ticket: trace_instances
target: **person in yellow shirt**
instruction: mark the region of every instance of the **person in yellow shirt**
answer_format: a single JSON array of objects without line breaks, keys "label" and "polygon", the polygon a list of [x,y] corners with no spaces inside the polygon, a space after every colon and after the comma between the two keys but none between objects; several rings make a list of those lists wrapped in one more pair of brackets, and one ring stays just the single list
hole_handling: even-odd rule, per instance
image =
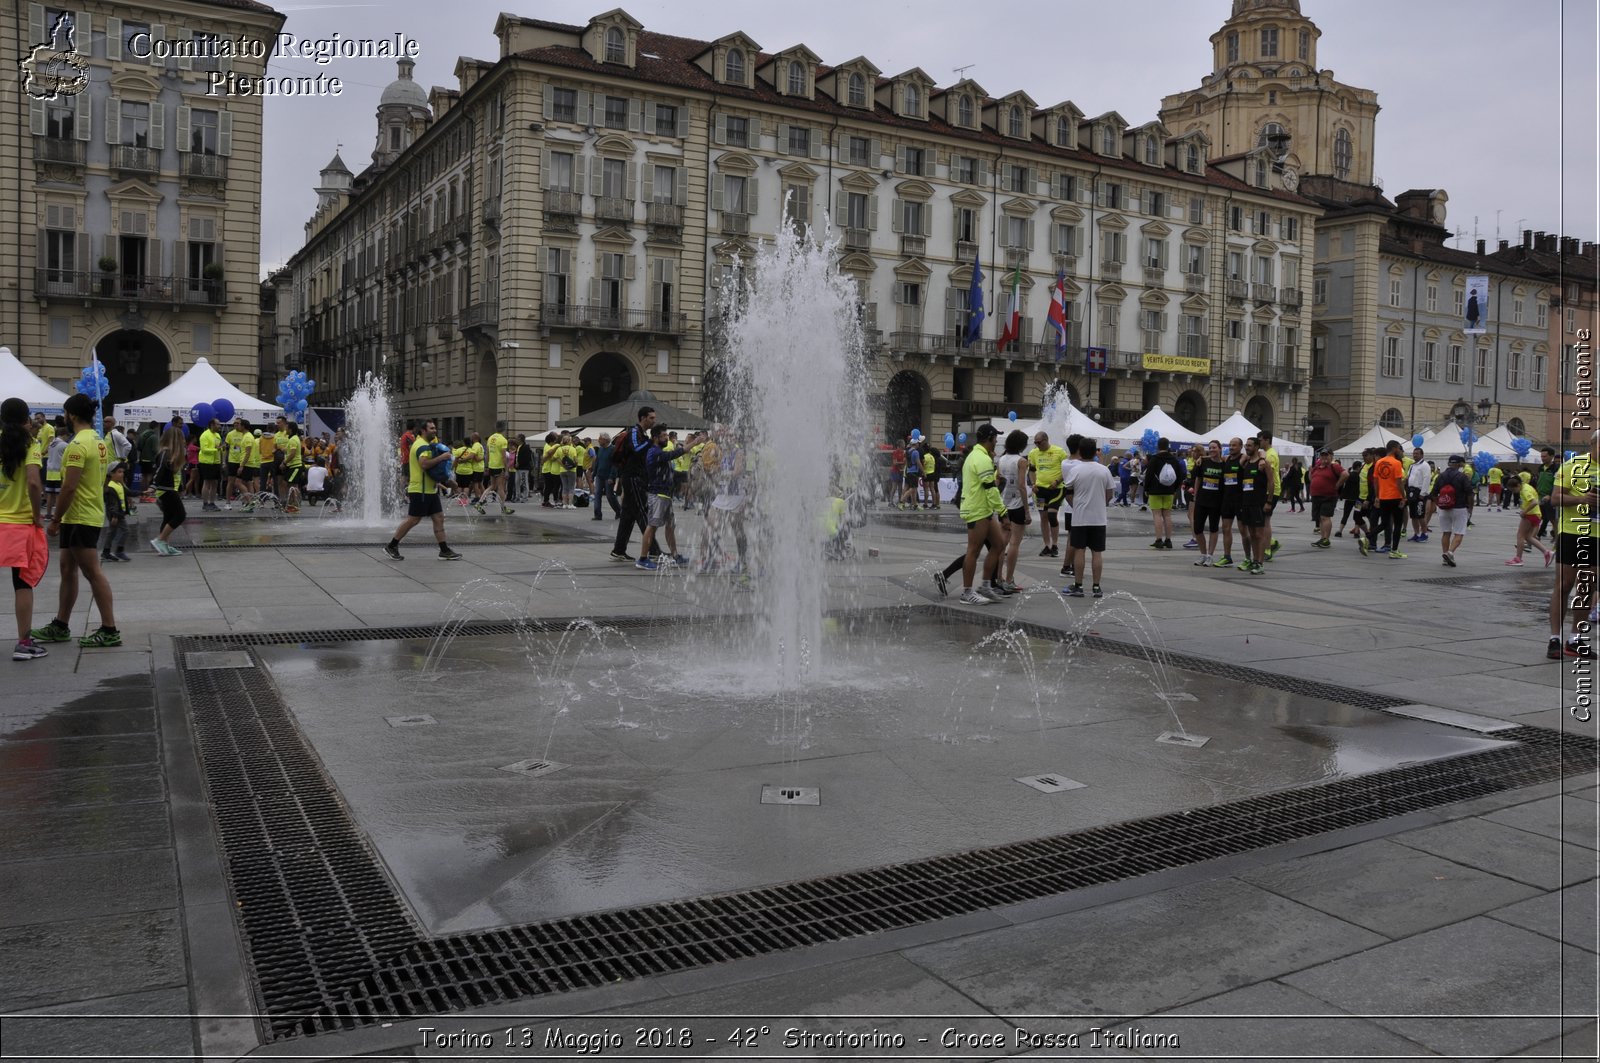
[{"label": "person in yellow shirt", "polygon": [[247,509],[253,509],[261,473],[263,436],[260,429],[255,429],[251,431],[244,445],[243,467],[241,477],[248,497],[245,505]]},{"label": "person in yellow shirt", "polygon": [[506,452],[509,444],[501,426],[497,426],[487,441],[486,457],[490,487],[501,507],[502,514],[510,514],[512,511],[508,505]]},{"label": "person in yellow shirt", "polygon": [[231,508],[231,502],[236,498],[241,498],[245,492],[243,472],[248,442],[251,438],[249,422],[242,416],[237,418],[225,437],[226,457],[224,472],[226,483],[224,507]]},{"label": "person in yellow shirt", "polygon": [[1554,563],[1555,553],[1538,541],[1535,535],[1542,520],[1539,494],[1532,484],[1532,473],[1524,471],[1519,473],[1510,482],[1508,493],[1515,493],[1520,512],[1514,547],[1516,553],[1505,564],[1516,567],[1522,566],[1524,552],[1528,549],[1536,549],[1543,555],[1546,568]]},{"label": "person in yellow shirt", "polygon": [[287,448],[289,419],[280,415],[277,419],[276,428],[273,436],[274,444],[272,450],[275,464],[272,473],[272,480],[276,494],[281,498],[287,495],[286,471],[284,461]]},{"label": "person in yellow shirt", "polygon": [[689,480],[694,458],[691,448],[697,438],[698,433],[691,433],[682,443],[674,439],[675,450],[672,455],[672,463],[674,474],[675,493],[681,504],[687,507],[691,504],[689,489]]},{"label": "person in yellow shirt", "polygon": [[461,555],[450,548],[446,539],[442,507],[437,483],[430,470],[448,459],[450,453],[447,448],[435,448],[437,433],[435,421],[426,420],[410,444],[407,466],[408,515],[404,518],[384,550],[385,556],[394,561],[404,560],[398,548],[402,539],[424,518],[430,518],[441,560],[459,560]]},{"label": "person in yellow shirt", "polygon": [[1506,507],[1502,495],[1504,480],[1504,472],[1500,467],[1496,466],[1489,470],[1487,477],[1487,482],[1489,486],[1489,506],[1501,509],[1503,511]]},{"label": "person in yellow shirt", "polygon": [[61,577],[56,617],[46,626],[29,632],[32,640],[49,643],[71,640],[70,620],[77,601],[80,571],[88,582],[102,622],[99,629],[78,641],[82,648],[100,648],[121,646],[121,638],[115,622],[111,587],[98,561],[98,544],[105,517],[104,495],[108,449],[106,443],[93,430],[96,402],[83,394],[73,394],[63,403],[68,429],[73,434],[64,458],[62,487],[56,510],[46,534],[58,537]]},{"label": "person in yellow shirt", "polygon": [[560,508],[575,508],[574,499],[577,473],[582,460],[581,448],[575,446],[571,433],[563,433],[560,438],[558,457],[560,464],[559,474],[561,495]]},{"label": "person in yellow shirt", "polygon": [[216,497],[219,489],[223,487],[223,454],[224,438],[219,420],[213,417],[199,435],[198,467],[203,511],[216,511],[220,509]]},{"label": "person in yellow shirt", "polygon": [[559,499],[561,490],[560,477],[561,470],[560,449],[560,436],[552,431],[546,436],[540,459],[541,481],[541,508],[556,508],[552,499]]},{"label": "person in yellow shirt", "polygon": [[1259,449],[1267,464],[1268,472],[1268,493],[1264,502],[1263,511],[1265,522],[1259,534],[1265,546],[1262,557],[1264,561],[1271,561],[1280,547],[1280,542],[1273,537],[1272,526],[1272,514],[1281,490],[1281,465],[1279,453],[1273,445],[1273,438],[1270,431],[1260,431],[1257,437]]},{"label": "person in yellow shirt", "polygon": [[291,514],[298,513],[300,508],[301,487],[305,482],[304,453],[298,425],[292,422],[286,428],[286,440],[283,452],[284,477],[286,488],[284,511]]},{"label": "person in yellow shirt", "polygon": [[1038,431],[1034,438],[1034,450],[1027,455],[1029,463],[1035,471],[1035,495],[1041,516],[1041,535],[1043,544],[1039,557],[1059,557],[1059,513],[1065,497],[1062,469],[1069,456],[1064,448],[1052,444],[1046,431]]},{"label": "person in yellow shirt", "polygon": [[487,460],[484,446],[479,432],[473,432],[469,435],[467,447],[468,454],[475,476],[472,498],[480,513],[484,512],[482,497],[487,485]]},{"label": "person in yellow shirt", "polygon": [[13,397],[0,402],[0,568],[11,568],[18,636],[12,655],[16,662],[44,657],[49,652],[31,637],[34,591],[48,567],[48,543],[44,534],[41,508],[43,499],[42,457],[37,438],[39,424],[30,420],[26,401]]},{"label": "person in yellow shirt", "polygon": [[276,490],[276,478],[279,461],[276,437],[274,433],[257,430],[256,434],[258,441],[262,479],[260,487],[261,491],[271,492]]}]

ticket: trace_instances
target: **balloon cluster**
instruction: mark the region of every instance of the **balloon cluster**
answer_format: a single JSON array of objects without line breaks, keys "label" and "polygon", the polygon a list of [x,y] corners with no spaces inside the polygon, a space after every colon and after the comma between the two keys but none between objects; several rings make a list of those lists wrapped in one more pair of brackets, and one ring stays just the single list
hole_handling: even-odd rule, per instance
[{"label": "balloon cluster", "polygon": [[291,371],[280,383],[276,403],[292,416],[294,420],[299,421],[307,408],[309,398],[315,389],[316,381],[308,380],[304,371]]},{"label": "balloon cluster", "polygon": [[208,426],[213,419],[226,423],[232,422],[235,415],[235,408],[231,401],[225,398],[220,398],[210,403],[201,402],[192,407],[190,413],[190,421],[196,425]]},{"label": "balloon cluster", "polygon": [[1479,436],[1470,427],[1463,427],[1460,432],[1460,440],[1465,445],[1470,446],[1478,440]]},{"label": "balloon cluster", "polygon": [[1472,464],[1475,472],[1480,479],[1487,476],[1488,472],[1498,464],[1497,459],[1491,454],[1485,451],[1478,451],[1473,455]]},{"label": "balloon cluster", "polygon": [[1160,435],[1155,429],[1146,429],[1143,433],[1140,440],[1140,448],[1143,453],[1152,454],[1158,450]]},{"label": "balloon cluster", "polygon": [[1532,448],[1532,444],[1530,440],[1524,437],[1515,437],[1512,441],[1511,446],[1520,461],[1525,461]]},{"label": "balloon cluster", "polygon": [[75,385],[75,391],[99,402],[103,401],[109,394],[110,386],[102,364],[96,361],[83,368]]},{"label": "balloon cluster", "polygon": [[952,449],[955,447],[956,441],[955,437],[953,433],[947,432],[944,437],[944,441],[946,449]]},{"label": "balloon cluster", "polygon": [[1413,436],[1411,441],[1414,448],[1420,449],[1424,446],[1425,438],[1422,434],[1418,433]]}]

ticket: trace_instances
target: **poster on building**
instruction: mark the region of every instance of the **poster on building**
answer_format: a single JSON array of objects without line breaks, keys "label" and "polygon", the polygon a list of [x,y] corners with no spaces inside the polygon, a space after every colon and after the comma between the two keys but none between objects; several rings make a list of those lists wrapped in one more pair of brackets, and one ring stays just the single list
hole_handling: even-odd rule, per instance
[{"label": "poster on building", "polygon": [[1107,349],[1100,347],[1087,347],[1086,352],[1085,372],[1089,374],[1104,374],[1107,370]]},{"label": "poster on building", "polygon": [[1469,275],[1466,279],[1466,291],[1464,305],[1464,333],[1470,335],[1485,335],[1488,305],[1489,284],[1487,275]]}]

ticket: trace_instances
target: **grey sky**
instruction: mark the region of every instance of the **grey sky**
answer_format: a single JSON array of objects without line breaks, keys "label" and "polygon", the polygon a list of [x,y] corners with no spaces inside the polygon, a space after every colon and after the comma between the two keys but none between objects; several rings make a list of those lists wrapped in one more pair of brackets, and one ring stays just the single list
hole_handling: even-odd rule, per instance
[{"label": "grey sky", "polygon": [[[1302,9],[1322,30],[1318,62],[1346,83],[1375,90],[1379,97],[1376,172],[1390,196],[1411,187],[1442,187],[1450,193],[1448,227],[1466,230],[1458,245],[1466,248],[1473,237],[1518,239],[1521,227],[1596,239],[1596,4],[1582,0],[1302,0]],[[1229,15],[1230,0],[1065,0],[1049,5],[961,0],[818,0],[794,5],[751,5],[709,0],[630,0],[622,5],[649,30],[710,40],[739,28],[770,52],[802,41],[829,64],[864,54],[888,75],[918,65],[941,84],[953,83],[959,65],[995,96],[1021,88],[1045,106],[1070,98],[1089,116],[1113,109],[1135,124],[1153,119],[1162,95],[1195,87],[1210,68],[1209,37]],[[339,98],[267,99],[262,267],[282,265],[303,242],[303,226],[315,204],[317,173],[342,141],[344,159],[356,173],[371,161],[378,95],[395,74],[392,60],[338,59],[323,67],[298,59],[272,62],[270,74],[327,73],[345,81]],[[460,54],[493,60],[499,53],[492,26],[501,9],[577,25],[615,5],[613,0],[547,0],[527,5],[471,0],[394,0],[381,4],[286,3],[287,31],[303,36],[375,37],[403,31],[421,42],[415,77],[421,84],[454,86],[453,67]]]}]

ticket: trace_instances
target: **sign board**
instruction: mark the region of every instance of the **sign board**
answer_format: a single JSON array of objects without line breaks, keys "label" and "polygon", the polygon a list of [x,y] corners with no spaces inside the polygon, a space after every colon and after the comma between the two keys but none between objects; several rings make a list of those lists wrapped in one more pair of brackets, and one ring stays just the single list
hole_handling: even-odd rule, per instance
[{"label": "sign board", "polygon": [[1086,351],[1085,372],[1091,374],[1104,374],[1107,370],[1107,349],[1102,347],[1088,347]]},{"label": "sign board", "polygon": [[1211,370],[1210,358],[1144,353],[1142,357],[1142,365],[1145,370],[1199,374],[1209,374]]},{"label": "sign board", "polygon": [[1464,301],[1463,333],[1470,335],[1485,335],[1488,310],[1489,278],[1485,275],[1469,275],[1466,279],[1466,289]]}]

